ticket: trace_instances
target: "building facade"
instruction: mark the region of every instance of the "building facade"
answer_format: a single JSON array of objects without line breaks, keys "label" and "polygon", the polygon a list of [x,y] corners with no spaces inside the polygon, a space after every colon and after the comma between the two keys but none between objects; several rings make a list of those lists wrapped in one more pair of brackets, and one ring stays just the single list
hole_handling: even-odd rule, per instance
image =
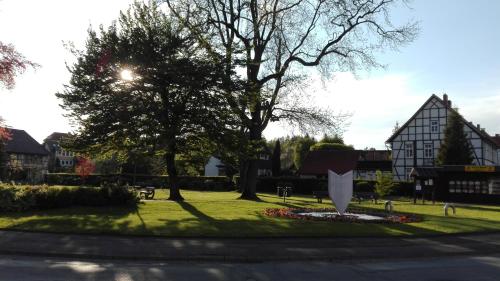
[{"label": "building facade", "polygon": [[[444,139],[445,130],[448,123],[448,117],[452,111],[456,111],[452,108],[452,104],[445,93],[442,99],[436,95],[432,95],[405,124],[400,127],[387,141],[392,150],[392,170],[395,180],[402,181],[410,179],[410,174],[413,168],[422,167],[434,167],[440,146]],[[495,137],[488,135],[483,128],[464,119],[463,120],[464,131],[472,148],[473,159],[473,165],[484,166],[493,166],[498,165],[500,153],[498,142]]]},{"label": "building facade", "polygon": [[60,144],[62,140],[69,135],[65,133],[54,132],[45,139],[43,144],[45,148],[49,153],[49,172],[64,172],[73,171],[76,163],[75,158],[75,153],[67,150],[63,149]]},{"label": "building facade", "polygon": [[5,143],[5,151],[7,155],[7,163],[0,163],[6,167],[6,180],[10,180],[18,182],[31,183],[38,183],[43,181],[45,175],[48,171],[48,161],[49,155],[48,151],[27,133],[23,130],[13,129],[9,129],[10,138]]}]

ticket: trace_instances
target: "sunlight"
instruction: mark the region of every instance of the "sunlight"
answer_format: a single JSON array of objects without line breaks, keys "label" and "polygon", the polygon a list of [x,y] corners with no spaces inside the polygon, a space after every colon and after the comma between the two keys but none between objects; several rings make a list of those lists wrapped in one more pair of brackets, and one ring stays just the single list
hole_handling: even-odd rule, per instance
[{"label": "sunlight", "polygon": [[132,71],[128,69],[125,69],[121,71],[120,75],[122,80],[128,81],[132,81],[134,79],[133,74],[133,72]]}]

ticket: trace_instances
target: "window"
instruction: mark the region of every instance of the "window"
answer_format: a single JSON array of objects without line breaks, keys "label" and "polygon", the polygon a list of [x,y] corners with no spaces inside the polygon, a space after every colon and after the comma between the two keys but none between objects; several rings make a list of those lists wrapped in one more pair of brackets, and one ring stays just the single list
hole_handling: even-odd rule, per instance
[{"label": "window", "polygon": [[405,154],[406,158],[413,158],[413,143],[411,142],[406,142],[405,145]]},{"label": "window", "polygon": [[411,180],[411,175],[410,177],[413,168],[411,167],[407,167],[406,169],[405,167],[405,172],[406,180],[409,180],[407,181]]},{"label": "window", "polygon": [[425,143],[424,146],[424,158],[433,158],[433,147],[432,143]]},{"label": "window", "polygon": [[438,120],[431,120],[430,125],[430,129],[431,133],[438,133],[439,131],[439,124]]}]

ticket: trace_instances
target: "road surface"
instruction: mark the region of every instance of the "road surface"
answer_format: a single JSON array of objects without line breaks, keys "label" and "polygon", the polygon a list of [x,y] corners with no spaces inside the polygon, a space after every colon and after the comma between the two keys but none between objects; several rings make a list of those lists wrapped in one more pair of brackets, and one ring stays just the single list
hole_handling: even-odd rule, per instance
[{"label": "road surface", "polygon": [[241,263],[185,262],[151,262],[108,260],[85,260],[16,256],[8,256],[2,255],[0,259],[0,280],[16,281],[35,280],[40,281],[77,280],[105,280],[128,281],[153,280],[192,281],[196,280],[211,281],[282,281],[311,280],[317,281],[354,280],[362,280],[379,281],[398,280],[411,281],[415,280],[444,281],[500,281],[500,255],[480,256],[460,256],[436,258],[375,261],[320,262],[314,261],[285,262]]}]

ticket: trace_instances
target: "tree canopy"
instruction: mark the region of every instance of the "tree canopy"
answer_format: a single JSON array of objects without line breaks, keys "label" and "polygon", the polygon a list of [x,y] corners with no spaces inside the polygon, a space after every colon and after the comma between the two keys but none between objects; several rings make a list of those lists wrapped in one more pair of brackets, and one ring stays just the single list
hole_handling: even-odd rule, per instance
[{"label": "tree canopy", "polygon": [[0,41],[0,85],[8,89],[13,89],[15,85],[15,77],[25,71],[30,67],[35,68],[39,66],[39,65],[27,59],[20,53],[16,50],[12,44],[5,44]]},{"label": "tree canopy", "polygon": [[[296,0],[165,0],[171,11],[196,37],[200,45],[204,47],[209,55],[225,70],[226,81],[241,79],[231,70],[236,68],[238,73],[242,73],[243,89],[238,91],[227,90],[224,95],[233,113],[239,118],[247,139],[252,143],[261,140],[263,132],[271,121],[283,121],[293,125],[304,131],[315,133],[322,131],[334,132],[341,128],[345,116],[339,115],[313,105],[302,98],[309,73],[307,67],[316,67],[324,75],[330,74],[335,71],[355,71],[361,68],[379,66],[374,53],[388,48],[395,49],[412,41],[418,32],[418,24],[411,22],[397,27],[390,20],[391,8],[405,1],[389,0],[361,0],[336,1],[314,0],[310,1]],[[247,156],[242,174],[243,198],[256,199],[255,190],[257,171],[257,159]]]},{"label": "tree canopy", "polygon": [[148,4],[135,3],[125,12],[121,12],[118,21],[106,29],[102,27],[97,32],[89,28],[85,50],[73,50],[78,62],[69,67],[72,79],[63,92],[57,93],[69,115],[79,126],[73,142],[73,150],[84,149],[116,149],[163,153],[170,181],[170,200],[183,200],[178,188],[177,171],[175,164],[176,155],[194,149],[199,145],[198,137],[211,131],[219,134],[224,132],[225,125],[219,122],[230,122],[230,117],[223,116],[225,106],[218,97],[221,81],[218,66],[206,58],[206,53],[200,48],[198,43],[184,27],[180,25],[152,1]]}]

